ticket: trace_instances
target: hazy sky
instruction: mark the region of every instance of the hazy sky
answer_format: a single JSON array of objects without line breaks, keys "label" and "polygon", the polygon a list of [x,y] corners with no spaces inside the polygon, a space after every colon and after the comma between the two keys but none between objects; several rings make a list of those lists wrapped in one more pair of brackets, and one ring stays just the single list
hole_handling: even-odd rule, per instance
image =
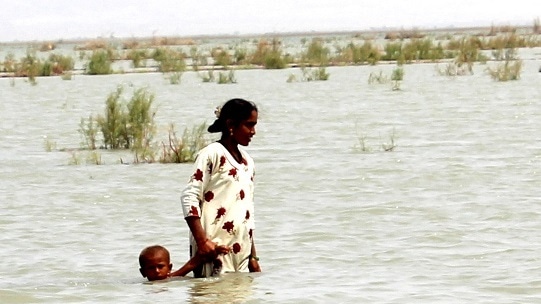
[{"label": "hazy sky", "polygon": [[50,40],[76,38],[117,37],[132,37],[159,35],[240,34],[253,34],[273,32],[355,30],[387,27],[414,28],[481,25],[533,25],[533,21],[541,15],[541,6],[536,1],[528,0],[501,1],[487,0],[371,0],[253,0],[249,1],[229,0],[160,0],[156,1],[116,0],[0,0],[0,41],[27,40]]}]

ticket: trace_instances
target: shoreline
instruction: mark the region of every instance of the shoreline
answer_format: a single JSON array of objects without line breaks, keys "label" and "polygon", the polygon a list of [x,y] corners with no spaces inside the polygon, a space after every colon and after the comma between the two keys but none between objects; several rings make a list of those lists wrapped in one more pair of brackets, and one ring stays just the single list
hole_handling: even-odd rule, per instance
[{"label": "shoreline", "polygon": [[200,40],[244,39],[267,37],[307,37],[328,36],[367,35],[382,35],[390,33],[422,33],[426,34],[435,33],[453,33],[457,34],[477,31],[480,32],[485,31],[490,32],[491,30],[505,28],[520,30],[525,30],[532,29],[534,25],[497,25],[481,26],[457,27],[440,27],[424,28],[418,27],[406,28],[402,27],[376,28],[357,30],[329,31],[303,31],[281,32],[254,33],[240,34],[209,34],[187,35],[170,35],[148,36],[116,37],[104,37],[100,36],[94,37],[66,38],[35,40],[28,40],[0,41],[0,46],[15,46],[33,44],[51,43],[66,44],[78,44],[98,40],[138,41],[141,42],[148,41],[152,41],[156,39],[166,39],[185,40],[187,44]]}]

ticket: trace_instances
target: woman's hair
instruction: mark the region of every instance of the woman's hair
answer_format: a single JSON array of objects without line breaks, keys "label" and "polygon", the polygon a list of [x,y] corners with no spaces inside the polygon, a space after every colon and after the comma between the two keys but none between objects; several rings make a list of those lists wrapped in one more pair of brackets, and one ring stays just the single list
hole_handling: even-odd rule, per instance
[{"label": "woman's hair", "polygon": [[257,106],[253,102],[238,98],[227,101],[222,107],[218,107],[215,112],[217,118],[212,125],[208,126],[208,132],[213,133],[222,132],[227,131],[226,120],[231,119],[235,125],[239,125],[241,121],[246,120],[250,117],[253,111],[258,111]]}]

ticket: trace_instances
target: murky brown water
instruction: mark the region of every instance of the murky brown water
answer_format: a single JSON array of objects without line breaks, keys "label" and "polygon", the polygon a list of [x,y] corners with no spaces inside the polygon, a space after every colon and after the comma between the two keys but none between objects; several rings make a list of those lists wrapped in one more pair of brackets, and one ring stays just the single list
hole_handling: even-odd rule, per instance
[{"label": "murky brown water", "polygon": [[[0,79],[0,162],[1,170],[0,239],[0,298],[2,303],[144,303],[167,302],[213,303],[532,303],[540,303],[541,197],[541,140],[541,75],[538,71],[541,50],[532,49],[528,54],[520,81],[498,83],[482,72],[486,66],[477,65],[475,75],[453,78],[436,76],[433,64],[407,65],[401,91],[392,91],[389,85],[367,85],[368,74],[382,70],[389,75],[394,66],[328,68],[331,76],[327,82],[285,83],[289,74],[299,70],[257,71],[236,71],[237,85],[204,84],[194,73],[184,73],[181,85],[172,85],[159,74],[76,76],[69,82],[56,77],[40,78],[36,87],[17,79],[13,87],[8,79]],[[130,89],[146,86],[155,93],[161,136],[165,139],[168,123],[175,122],[178,130],[213,119],[213,107],[232,97],[242,97],[256,101],[261,109],[258,133],[248,149],[257,163],[256,210],[258,250],[264,272],[260,275],[232,275],[216,280],[185,279],[159,284],[145,284],[138,271],[137,256],[142,247],[160,242],[171,250],[174,265],[179,266],[188,258],[187,233],[178,197],[191,168],[190,164],[119,165],[120,154],[100,151],[104,165],[70,165],[73,155],[58,149],[79,147],[81,139],[77,131],[82,117],[102,112],[106,96],[122,83]],[[397,146],[391,153],[381,150],[393,137]],[[45,143],[54,143],[56,151],[46,152]],[[361,137],[369,151],[358,151]],[[85,154],[76,154],[84,164]]]}]

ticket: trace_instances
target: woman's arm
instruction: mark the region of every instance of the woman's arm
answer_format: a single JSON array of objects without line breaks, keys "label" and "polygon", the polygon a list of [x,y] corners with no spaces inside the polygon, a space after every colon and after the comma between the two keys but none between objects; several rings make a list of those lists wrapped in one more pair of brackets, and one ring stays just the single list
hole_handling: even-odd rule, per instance
[{"label": "woman's arm", "polygon": [[203,201],[203,193],[206,186],[209,182],[211,173],[208,169],[213,167],[212,158],[209,154],[208,146],[199,152],[194,163],[193,175],[181,194],[181,203],[185,219],[196,242],[197,246],[197,254],[202,255],[204,258],[214,252],[215,248],[215,244],[209,240],[207,235],[202,226],[200,218],[202,209],[199,204]]},{"label": "woman's arm", "polygon": [[199,217],[194,216],[190,216],[185,218],[191,232],[196,242],[197,246],[197,254],[203,256],[214,255],[216,247],[216,244],[209,240],[203,228]]},{"label": "woman's arm", "polygon": [[253,238],[252,239],[251,252],[248,263],[248,267],[250,272],[261,272],[261,269],[259,263],[259,258],[257,255],[256,247],[255,246],[255,242]]}]

